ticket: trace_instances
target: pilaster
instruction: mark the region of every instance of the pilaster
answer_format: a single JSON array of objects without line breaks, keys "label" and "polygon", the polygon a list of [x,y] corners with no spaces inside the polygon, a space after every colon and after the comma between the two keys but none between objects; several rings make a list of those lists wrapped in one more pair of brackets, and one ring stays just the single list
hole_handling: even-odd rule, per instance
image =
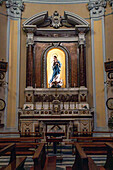
[{"label": "pilaster", "polygon": [[8,83],[8,87],[6,90],[6,100],[7,108],[5,112],[4,118],[5,126],[4,131],[18,131],[18,116],[19,98],[19,81],[20,63],[20,30],[21,18],[21,14],[24,9],[24,5],[22,1],[20,0],[15,1],[13,0],[8,0],[7,2],[6,0],[6,5],[8,17],[7,36],[7,60],[9,67],[8,65],[8,70],[6,78]]},{"label": "pilaster", "polygon": [[91,29],[92,47],[92,66],[93,72],[93,96],[94,114],[94,130],[98,130],[97,131],[100,129],[104,131],[106,130],[104,129],[108,130],[107,128],[107,124],[108,120],[106,104],[107,96],[107,90],[105,85],[104,84],[105,80],[106,82],[106,75],[104,69],[104,63],[106,59],[105,52],[105,34],[104,19],[105,9],[107,4],[105,0],[90,0],[89,5],[88,3],[88,8],[90,12],[91,22]]}]

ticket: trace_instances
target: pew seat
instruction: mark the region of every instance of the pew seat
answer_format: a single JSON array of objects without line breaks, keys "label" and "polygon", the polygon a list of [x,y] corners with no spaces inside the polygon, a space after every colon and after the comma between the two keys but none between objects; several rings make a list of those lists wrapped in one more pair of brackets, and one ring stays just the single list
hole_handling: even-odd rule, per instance
[{"label": "pew seat", "polygon": [[47,160],[47,162],[45,164],[44,170],[56,170],[56,156],[51,156],[46,158]]},{"label": "pew seat", "polygon": [[12,161],[8,166],[0,169],[1,170],[16,170],[14,169],[19,170],[24,170],[23,165],[24,167],[24,163],[27,157],[22,157],[20,158],[16,158],[16,160]]}]

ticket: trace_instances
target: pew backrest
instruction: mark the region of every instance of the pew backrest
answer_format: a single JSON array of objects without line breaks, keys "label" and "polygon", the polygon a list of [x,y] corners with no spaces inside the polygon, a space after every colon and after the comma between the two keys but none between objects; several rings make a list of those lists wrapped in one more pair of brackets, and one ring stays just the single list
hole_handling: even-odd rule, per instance
[{"label": "pew backrest", "polygon": [[34,165],[34,170],[42,170],[44,167],[46,160],[46,155],[45,148],[45,144],[43,143],[42,142],[36,150],[33,157]]},{"label": "pew backrest", "polygon": [[76,151],[76,157],[74,165],[73,164],[72,170],[80,170],[78,169],[85,170],[89,170],[88,165],[88,157],[87,156],[81,147],[78,143],[75,143]]},{"label": "pew backrest", "polygon": [[10,152],[11,152],[10,160],[10,164],[13,160],[16,160],[16,149],[15,151],[16,144],[12,143],[13,144],[9,144],[9,145],[4,147],[4,148],[0,150],[0,156],[3,156],[5,153]]},{"label": "pew backrest", "polygon": [[105,169],[109,170],[113,170],[113,158],[112,154],[113,148],[113,144],[106,142],[108,143],[105,143],[107,151],[107,157],[105,165],[104,164]]},{"label": "pew backrest", "polygon": [[11,152],[10,157],[9,165],[6,167],[1,168],[0,170],[16,170],[14,169],[19,170],[21,170],[23,168],[25,160],[27,157],[17,158],[16,157],[16,145],[17,144],[13,143],[11,144],[10,144],[6,146],[0,150],[0,156],[2,156],[6,154],[7,152]]},{"label": "pew backrest", "polygon": [[96,165],[92,159],[93,158],[88,158],[82,147],[78,144],[80,143],[75,143],[76,151],[76,156],[74,164],[72,168],[72,170],[99,170],[99,169]]}]

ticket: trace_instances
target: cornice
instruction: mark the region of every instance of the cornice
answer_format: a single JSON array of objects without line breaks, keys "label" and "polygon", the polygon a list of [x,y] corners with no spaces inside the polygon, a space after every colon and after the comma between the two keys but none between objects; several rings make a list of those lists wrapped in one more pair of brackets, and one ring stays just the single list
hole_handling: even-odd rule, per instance
[{"label": "cornice", "polygon": [[76,4],[87,3],[90,1],[88,0],[24,0],[22,1],[26,3],[30,3],[43,4]]}]

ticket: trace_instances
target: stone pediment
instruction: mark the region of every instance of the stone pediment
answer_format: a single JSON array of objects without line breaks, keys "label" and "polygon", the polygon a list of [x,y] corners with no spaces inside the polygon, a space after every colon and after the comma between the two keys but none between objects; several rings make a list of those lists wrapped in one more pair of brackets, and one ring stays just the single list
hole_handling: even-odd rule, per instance
[{"label": "stone pediment", "polygon": [[82,26],[89,27],[89,23],[83,18],[79,16],[78,15],[71,12],[65,11],[64,12],[64,16],[62,16],[56,11],[51,15],[53,16],[49,16],[48,14],[48,11],[44,11],[44,12],[39,13],[27,19],[23,24],[23,30],[24,28],[25,32],[29,32],[30,27],[32,30],[32,32],[36,30],[38,28],[51,27],[55,29],[57,29],[61,27],[74,28],[75,28],[77,24],[78,25]]}]

